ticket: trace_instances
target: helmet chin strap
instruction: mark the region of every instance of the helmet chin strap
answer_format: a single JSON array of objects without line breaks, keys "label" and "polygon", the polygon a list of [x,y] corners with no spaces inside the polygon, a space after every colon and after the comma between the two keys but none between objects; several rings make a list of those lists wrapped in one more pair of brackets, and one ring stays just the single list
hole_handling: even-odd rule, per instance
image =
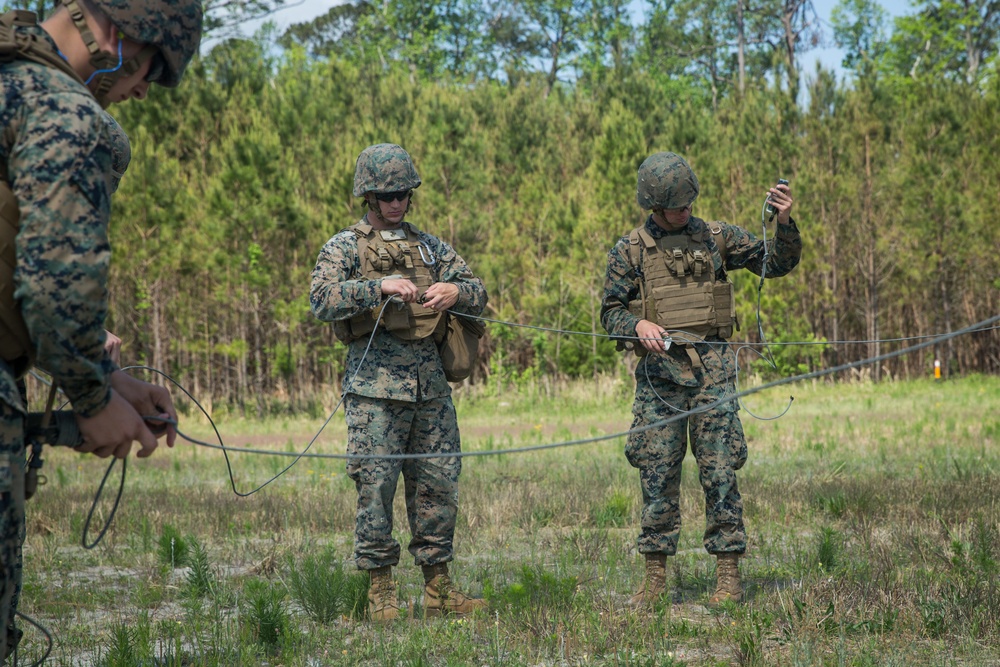
[{"label": "helmet chin strap", "polygon": [[135,56],[123,62],[122,53],[124,34],[117,30],[115,34],[118,43],[116,55],[102,50],[89,26],[77,0],[62,0],[90,55],[89,64],[96,69],[85,82],[104,109],[110,104],[107,94],[117,81],[132,74],[140,69],[144,63],[156,53],[157,49],[148,44]]},{"label": "helmet chin strap", "polygon": [[374,213],[377,220],[384,225],[389,226],[389,224],[382,214],[377,200],[373,193],[368,193],[365,198],[370,212]]},{"label": "helmet chin strap", "polygon": [[[86,79],[84,83],[89,86],[94,79],[100,75],[105,74],[109,74],[117,72],[122,66],[122,41],[123,35],[119,32],[117,35],[118,42],[117,51],[117,62],[113,67],[105,69],[97,69]],[[101,51],[102,57],[106,52]],[[90,62],[93,63],[93,57]]]}]

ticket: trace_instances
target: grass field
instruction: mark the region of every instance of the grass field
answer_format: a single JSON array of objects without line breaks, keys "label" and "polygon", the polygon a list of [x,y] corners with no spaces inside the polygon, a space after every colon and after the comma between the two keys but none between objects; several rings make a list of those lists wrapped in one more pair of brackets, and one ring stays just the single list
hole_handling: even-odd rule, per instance
[{"label": "grass field", "polygon": [[[53,631],[52,665],[394,665],[417,666],[696,665],[1000,665],[1000,378],[973,377],[955,381],[794,385],[746,399],[756,415],[776,415],[793,393],[793,407],[781,420],[759,421],[743,413],[751,457],[740,477],[750,544],[741,566],[748,592],[745,603],[711,611],[704,606],[714,584],[714,561],[700,548],[705,509],[693,458],[685,462],[680,553],[668,561],[671,595],[649,613],[630,610],[624,603],[642,582],[642,560],[635,550],[640,501],[637,473],[624,461],[622,438],[565,449],[464,459],[453,576],[462,587],[489,600],[489,610],[462,620],[421,620],[422,578],[404,548],[409,538],[401,492],[397,493],[396,534],[405,550],[397,575],[409,618],[377,627],[351,613],[365,586],[350,562],[355,493],[341,460],[304,460],[261,492],[243,499],[232,492],[221,453],[182,444],[144,461],[130,460],[124,498],[110,531],[96,550],[79,547],[86,515],[108,463],[68,451],[49,451],[44,471],[49,481],[29,504],[22,610]],[[624,431],[630,422],[631,385],[611,379],[554,390],[456,397],[465,451],[503,449]],[[293,451],[302,448],[322,420],[228,421],[219,424],[228,445]],[[280,470],[289,459],[232,454],[237,487],[246,492]],[[316,452],[343,453],[346,428],[338,415],[313,448]],[[29,664],[45,650],[43,635],[27,627],[19,664]],[[207,440],[211,429],[192,415],[181,427]],[[117,468],[98,510],[106,517],[117,486]]]}]

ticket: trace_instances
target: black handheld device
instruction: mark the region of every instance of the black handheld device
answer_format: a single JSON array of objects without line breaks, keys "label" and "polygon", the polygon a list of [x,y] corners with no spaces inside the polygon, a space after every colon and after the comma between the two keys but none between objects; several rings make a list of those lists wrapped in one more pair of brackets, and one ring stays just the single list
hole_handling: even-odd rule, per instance
[{"label": "black handheld device", "polygon": [[[772,215],[776,213],[776,209],[770,204],[770,196],[769,194],[767,200],[766,209],[767,213]],[[778,183],[779,185],[783,184],[788,185],[789,181],[785,179],[778,179]]]}]

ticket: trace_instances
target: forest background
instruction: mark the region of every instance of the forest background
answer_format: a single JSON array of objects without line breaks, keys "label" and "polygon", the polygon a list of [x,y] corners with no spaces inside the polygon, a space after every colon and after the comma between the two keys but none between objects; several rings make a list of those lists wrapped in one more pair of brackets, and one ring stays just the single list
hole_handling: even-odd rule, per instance
[{"label": "forest background", "polygon": [[[790,179],[804,245],[803,261],[789,277],[764,284],[759,309],[768,341],[830,344],[772,347],[775,365],[753,364],[763,377],[791,374],[872,356],[904,345],[878,341],[948,332],[1000,313],[1000,103],[1000,3],[995,0],[919,0],[891,23],[877,1],[841,0],[825,27],[808,0],[654,0],[636,8],[621,0],[394,0],[340,4],[325,15],[279,34],[271,25],[249,39],[233,36],[240,23],[281,7],[272,0],[213,0],[207,4],[212,47],[194,62],[181,87],[111,108],[132,139],[133,161],[113,204],[112,329],[125,340],[126,360],[165,370],[218,411],[323,413],[322,397],[339,388],[345,349],[308,310],[309,275],[324,241],[365,212],[351,192],[356,155],[368,144],[394,141],[409,150],[423,179],[407,219],[451,243],[485,281],[491,297],[486,317],[509,322],[601,334],[599,314],[607,250],[645,216],[635,203],[635,169],[653,151],[672,150],[688,158],[702,184],[694,215],[742,225],[760,236],[763,194],[779,177]],[[603,337],[562,335],[492,324],[474,382],[494,386],[627,372],[629,360]],[[927,375],[936,357],[946,373],[1000,373],[1000,331],[990,329],[873,367],[872,377]],[[734,339],[759,342],[756,276],[734,273],[742,330]],[[832,42],[845,51],[844,72],[802,70],[809,50]]]}]

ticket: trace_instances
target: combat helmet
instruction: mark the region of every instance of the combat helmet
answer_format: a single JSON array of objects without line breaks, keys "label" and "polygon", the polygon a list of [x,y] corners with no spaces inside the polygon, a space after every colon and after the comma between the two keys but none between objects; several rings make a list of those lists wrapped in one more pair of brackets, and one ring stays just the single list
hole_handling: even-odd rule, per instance
[{"label": "combat helmet", "polygon": [[688,206],[694,202],[699,193],[699,184],[696,176],[684,158],[672,152],[658,152],[647,158],[639,167],[637,185],[637,204],[644,209],[676,209]]},{"label": "combat helmet", "polygon": [[357,160],[353,189],[354,196],[361,197],[370,192],[377,194],[407,191],[419,187],[422,182],[407,152],[397,144],[377,144],[366,148],[361,152]]},{"label": "combat helmet", "polygon": [[137,70],[148,58],[154,58],[147,80],[166,87],[177,87],[185,69],[199,48],[202,33],[203,17],[202,0],[89,0],[89,4],[107,16],[123,36],[147,47],[117,69],[119,55],[100,50],[76,0],[63,0],[91,55],[90,63],[99,70],[113,70],[102,76],[96,94],[99,100],[116,80]]}]

